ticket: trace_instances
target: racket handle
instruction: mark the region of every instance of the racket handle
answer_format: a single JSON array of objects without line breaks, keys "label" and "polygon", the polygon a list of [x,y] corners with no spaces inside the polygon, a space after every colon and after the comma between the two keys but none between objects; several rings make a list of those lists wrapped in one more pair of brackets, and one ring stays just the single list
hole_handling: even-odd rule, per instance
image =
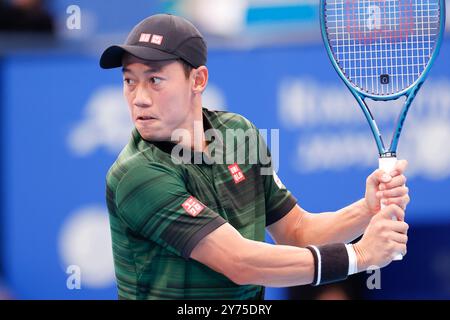
[{"label": "racket handle", "polygon": [[[397,157],[391,156],[393,157],[380,157],[379,160],[379,169],[383,170],[385,173],[389,174],[394,168],[397,161]],[[398,253],[393,260],[397,261],[403,259],[403,255],[400,253]],[[381,208],[383,208],[386,206],[380,202]],[[394,217],[393,215],[392,220],[396,220],[396,219],[395,215]]]}]

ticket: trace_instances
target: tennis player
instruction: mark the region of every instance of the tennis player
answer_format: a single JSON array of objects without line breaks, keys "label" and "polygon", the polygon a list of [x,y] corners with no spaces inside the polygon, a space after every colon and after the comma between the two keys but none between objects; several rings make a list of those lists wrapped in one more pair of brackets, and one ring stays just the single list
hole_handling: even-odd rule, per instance
[{"label": "tennis player", "polygon": [[[214,111],[202,107],[202,93],[208,84],[207,47],[201,33],[189,22],[179,16],[161,14],[147,17],[131,31],[124,45],[110,46],[101,56],[100,65],[104,68],[122,67],[124,93],[135,128],[129,141],[107,174],[107,202],[110,218],[115,268],[120,299],[264,299],[264,286],[281,287],[311,284],[318,285],[342,280],[373,265],[383,267],[389,264],[397,253],[406,254],[408,224],[404,223],[404,211],[409,201],[405,175],[406,161],[399,161],[394,171],[387,174],[376,169],[367,179],[365,197],[336,212],[311,214],[300,207],[296,199],[278,179],[270,163],[261,154],[271,155],[257,129],[250,121],[235,113]],[[220,149],[229,161],[216,161],[212,151]],[[264,243],[266,229],[274,239],[275,245]],[[235,155],[243,149],[248,151],[240,162]],[[246,132],[245,140],[239,141],[238,132]],[[356,244],[347,244],[363,234]],[[380,210],[380,199],[388,206]],[[201,134],[195,138],[195,131],[199,127]],[[252,154],[258,154],[256,161],[251,161]],[[393,214],[399,221],[391,220]]]}]

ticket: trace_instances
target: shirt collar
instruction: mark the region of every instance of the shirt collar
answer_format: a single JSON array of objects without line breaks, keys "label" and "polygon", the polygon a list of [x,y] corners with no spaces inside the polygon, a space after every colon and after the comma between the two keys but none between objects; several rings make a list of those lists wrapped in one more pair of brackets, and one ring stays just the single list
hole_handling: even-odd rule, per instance
[{"label": "shirt collar", "polygon": [[[173,148],[178,144],[172,141],[150,141],[143,139],[136,128],[134,128],[132,133],[135,144],[139,147],[143,143],[146,147],[150,144],[153,145],[162,151],[170,155]],[[211,129],[214,130],[219,130],[216,128],[214,128],[209,118],[208,109],[202,107],[202,113],[203,127],[204,131]],[[197,153],[197,157],[200,155],[207,158],[208,156],[202,152],[195,151],[191,151],[191,155],[192,161]],[[219,139],[218,143],[223,147],[223,142],[220,135],[215,135]]]}]

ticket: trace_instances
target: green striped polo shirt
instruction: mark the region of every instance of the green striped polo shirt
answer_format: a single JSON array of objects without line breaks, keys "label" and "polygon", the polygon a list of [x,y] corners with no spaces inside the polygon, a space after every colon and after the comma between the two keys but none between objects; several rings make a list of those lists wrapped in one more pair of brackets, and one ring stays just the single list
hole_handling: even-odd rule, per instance
[{"label": "green striped polo shirt", "polygon": [[263,299],[264,288],[256,285],[237,285],[225,276],[190,258],[191,251],[201,239],[226,222],[238,230],[243,237],[257,241],[265,241],[265,227],[280,219],[294,207],[296,200],[272,173],[270,153],[261,135],[253,124],[238,114],[220,111],[213,111],[203,108],[203,121],[205,133],[213,132],[208,154],[186,150],[177,150],[178,145],[171,142],[150,142],[143,139],[135,128],[130,140],[108,172],[106,194],[112,238],[113,253],[119,298],[126,299]]}]

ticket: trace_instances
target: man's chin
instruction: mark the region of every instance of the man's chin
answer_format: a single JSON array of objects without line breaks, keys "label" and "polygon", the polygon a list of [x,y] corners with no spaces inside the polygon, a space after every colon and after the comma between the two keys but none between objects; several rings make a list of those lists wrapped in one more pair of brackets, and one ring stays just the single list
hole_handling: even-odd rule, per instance
[{"label": "man's chin", "polygon": [[170,141],[171,139],[171,137],[160,134],[158,134],[154,132],[148,132],[148,130],[140,130],[138,127],[137,129],[142,138],[147,141],[153,141],[157,142],[162,141]]}]

